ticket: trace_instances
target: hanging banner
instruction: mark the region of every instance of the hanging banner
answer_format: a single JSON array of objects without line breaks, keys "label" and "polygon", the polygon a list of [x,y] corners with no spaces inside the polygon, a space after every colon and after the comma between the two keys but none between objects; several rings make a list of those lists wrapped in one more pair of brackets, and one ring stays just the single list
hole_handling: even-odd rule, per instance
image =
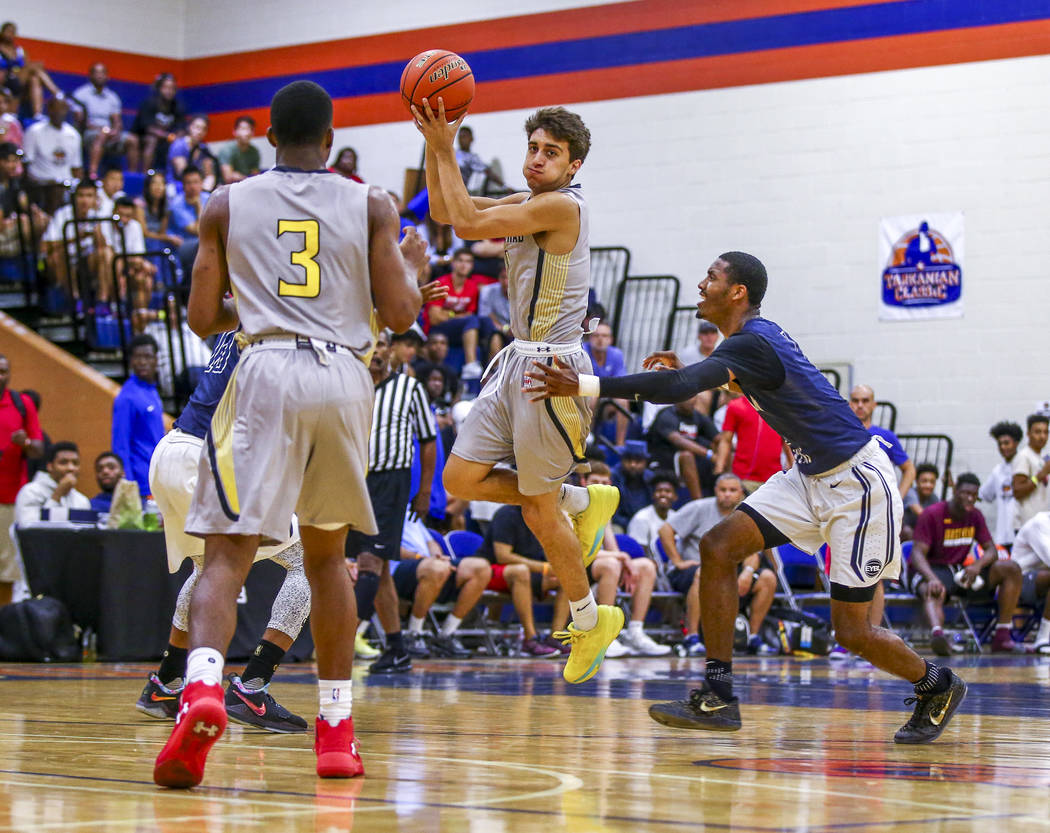
[{"label": "hanging banner", "polygon": [[881,274],[880,320],[925,320],[935,318],[962,317],[963,311],[964,216],[962,212],[918,214],[884,218],[880,221],[878,252]]}]

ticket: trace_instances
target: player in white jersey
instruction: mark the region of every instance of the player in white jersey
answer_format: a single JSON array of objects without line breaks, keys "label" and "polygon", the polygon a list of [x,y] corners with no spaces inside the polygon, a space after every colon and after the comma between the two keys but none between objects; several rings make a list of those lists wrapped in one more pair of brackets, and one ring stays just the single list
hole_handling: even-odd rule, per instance
[{"label": "player in white jersey", "polygon": [[258,176],[215,191],[200,219],[200,247],[194,267],[188,310],[188,324],[201,337],[241,327],[242,356],[211,421],[185,532],[205,538],[204,569],[191,604],[187,677],[175,729],[156,761],[153,780],[166,787],[191,787],[201,781],[207,753],[227,725],[221,683],[223,655],[235,629],[237,597],[258,546],[286,538],[291,513],[297,514],[312,599],[311,627],[317,653],[320,704],[315,743],[319,776],[348,777],[364,773],[354,737],[350,695],[356,608],[343,554],[348,525],[374,535],[376,528],[364,483],[373,388],[365,363],[373,346],[372,305],[389,326],[404,331],[417,317],[422,300],[414,278],[426,254],[421,240],[411,234],[399,250],[397,210],[386,192],[329,173],[325,166],[333,141],[331,98],[314,82],[296,81],[278,90],[271,103],[268,139],[276,148],[277,167]]},{"label": "player in white jersey", "polygon": [[[608,647],[624,625],[620,608],[596,605],[585,570],[597,553],[606,526],[620,499],[616,487],[596,485],[585,488],[562,484],[569,473],[587,468],[583,453],[592,411],[583,397],[562,397],[534,404],[522,390],[531,361],[538,358],[551,362],[555,357],[584,371],[591,365],[580,344],[590,279],[587,205],[579,186],[572,183],[588,152],[591,135],[578,115],[559,108],[543,108],[531,116],[524,127],[528,141],[523,172],[530,190],[497,200],[469,196],[456,163],[453,141],[462,119],[448,125],[441,98],[412,110],[426,141],[426,170],[431,217],[450,224],[462,239],[504,238],[514,341],[490,362],[481,393],[459,433],[443,474],[447,491],[462,498],[521,505],[524,520],[539,541],[570,601],[573,623],[559,636],[572,646],[563,674],[567,682],[580,683],[595,675]],[[514,462],[516,470],[498,464]]]}]

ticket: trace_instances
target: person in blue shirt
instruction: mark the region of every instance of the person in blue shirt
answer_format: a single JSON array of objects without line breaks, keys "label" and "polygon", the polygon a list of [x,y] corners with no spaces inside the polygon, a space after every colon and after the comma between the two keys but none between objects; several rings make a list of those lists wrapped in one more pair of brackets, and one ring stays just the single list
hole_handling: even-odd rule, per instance
[{"label": "person in blue shirt", "polygon": [[111,450],[125,463],[128,478],[138,483],[141,496],[150,495],[149,466],[154,449],[165,433],[163,405],[157,389],[157,341],[150,335],[140,335],[133,338],[130,345],[130,362],[132,373],[114,401]]},{"label": "person in blue shirt", "polygon": [[914,713],[894,736],[897,743],[926,743],[939,736],[966,695],[966,684],[952,670],[929,664],[892,631],[870,624],[870,608],[880,579],[898,576],[901,562],[899,536],[903,508],[892,465],[876,438],[871,437],[838,393],[779,325],[762,317],[759,309],[768,283],[765,267],[756,257],[742,252],[728,252],[716,259],[699,285],[698,315],[714,323],[726,338],[704,363],[684,367],[673,352],[654,352],[642,365],[650,370],[660,366],[668,370],[609,379],[580,374],[556,358],[550,366],[535,361],[530,372],[534,399],[574,395],[631,398],[670,403],[688,399],[701,391],[723,386],[743,394],[791,448],[796,465],[771,477],[701,539],[700,607],[707,653],[705,682],[685,700],[652,705],[649,715],[662,725],[733,732],[741,727],[738,700],[731,689],[734,621],[738,611],[737,566],[748,554],[790,542],[813,554],[826,542],[831,548],[831,615],[837,641],[876,667],[915,684]]},{"label": "person in blue shirt", "polygon": [[611,326],[603,322],[597,325],[594,331],[584,343],[583,348],[591,360],[594,375],[601,377],[614,376],[622,376],[625,371],[625,363],[622,351],[618,348],[612,345],[613,335]]},{"label": "person in blue shirt", "polygon": [[899,439],[892,430],[873,424],[872,417],[877,402],[872,387],[859,383],[850,392],[849,404],[851,409],[871,435],[878,438],[891,462],[901,470],[898,488],[903,500],[907,495],[915,480],[917,471],[914,462],[910,460]]},{"label": "person in blue shirt", "polygon": [[110,511],[116,486],[125,475],[123,462],[120,457],[111,451],[104,451],[96,457],[94,466],[96,479],[100,492],[90,499],[91,509],[97,512],[106,513]]},{"label": "person in blue shirt", "polygon": [[168,234],[179,237],[182,241],[178,248],[178,256],[185,280],[189,280],[199,243],[199,219],[210,196],[209,192],[203,190],[203,179],[201,170],[193,165],[187,165],[182,172],[183,191],[171,201],[169,212]]}]

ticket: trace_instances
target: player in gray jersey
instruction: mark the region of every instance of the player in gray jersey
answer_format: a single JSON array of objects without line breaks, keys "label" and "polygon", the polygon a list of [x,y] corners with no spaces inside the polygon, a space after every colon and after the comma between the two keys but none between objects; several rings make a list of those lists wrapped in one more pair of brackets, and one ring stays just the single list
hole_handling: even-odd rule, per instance
[{"label": "player in gray jersey", "polygon": [[207,753],[227,725],[221,678],[225,650],[235,630],[237,596],[259,545],[286,538],[292,512],[298,516],[312,603],[311,628],[317,652],[320,706],[314,745],[320,777],[350,777],[363,774],[351,716],[350,677],[357,620],[353,594],[343,555],[348,526],[374,535],[376,528],[364,481],[374,388],[365,365],[373,345],[373,306],[387,326],[404,331],[414,322],[422,302],[415,275],[426,259],[422,241],[411,232],[399,248],[397,210],[386,192],[346,180],[325,170],[333,139],[331,98],[314,82],[296,81],[278,90],[271,103],[268,139],[276,148],[277,167],[265,174],[216,190],[200,218],[200,246],[194,267],[188,310],[188,324],[201,337],[242,326],[242,356],[214,413],[201,457],[197,484],[185,531],[205,539],[203,572],[192,602],[186,682],[174,731],[155,762],[154,781],[163,786],[188,788],[201,782]]},{"label": "player in gray jersey", "polygon": [[560,359],[584,372],[591,366],[580,342],[590,280],[588,208],[580,186],[572,183],[589,150],[590,134],[580,117],[561,108],[540,109],[526,121],[527,147],[523,172],[530,191],[495,199],[469,196],[457,166],[452,142],[463,118],[450,125],[446,121],[442,99],[412,109],[426,142],[426,169],[431,217],[451,224],[462,239],[504,238],[513,341],[490,362],[481,392],[460,431],[444,471],[445,489],[461,498],[521,505],[524,519],[541,544],[570,601],[573,623],[557,636],[572,646],[563,674],[567,682],[580,683],[595,675],[608,647],[624,625],[620,608],[595,604],[585,569],[594,558],[620,498],[615,486],[592,485],[585,489],[562,483],[575,470],[586,470],[584,446],[591,418],[590,403],[583,397],[559,397],[536,404],[521,390],[532,361]]}]

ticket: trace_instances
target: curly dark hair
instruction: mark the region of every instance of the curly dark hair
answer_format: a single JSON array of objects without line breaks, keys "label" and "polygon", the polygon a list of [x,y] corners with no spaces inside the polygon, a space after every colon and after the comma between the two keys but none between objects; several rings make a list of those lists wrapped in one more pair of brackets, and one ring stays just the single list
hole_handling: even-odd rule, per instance
[{"label": "curly dark hair", "polygon": [[525,133],[528,138],[538,129],[543,129],[557,140],[567,142],[569,147],[570,162],[578,159],[584,162],[590,147],[591,135],[580,116],[561,107],[547,107],[537,111],[525,122]]},{"label": "curly dark hair", "polygon": [[1019,443],[1023,437],[1023,431],[1019,424],[1006,420],[998,422],[992,426],[989,432],[990,436],[998,440],[1002,436],[1008,436]]}]

